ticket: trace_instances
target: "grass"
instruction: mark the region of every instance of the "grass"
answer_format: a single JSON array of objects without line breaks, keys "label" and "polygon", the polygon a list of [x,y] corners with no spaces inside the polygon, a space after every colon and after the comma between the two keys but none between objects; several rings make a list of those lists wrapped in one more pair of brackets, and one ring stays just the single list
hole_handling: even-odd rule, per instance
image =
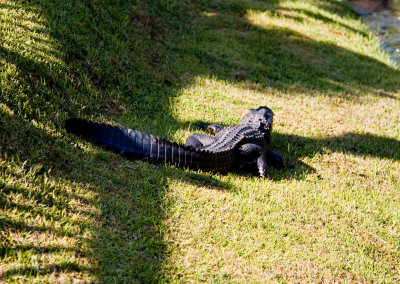
[{"label": "grass", "polygon": [[[0,0],[0,282],[7,282],[207,282],[400,282],[400,115],[399,70],[379,48],[379,42],[344,1],[260,1],[252,0],[174,1],[28,1]],[[183,143],[199,122],[229,124],[236,123],[248,109],[266,104],[276,112],[272,147],[296,168],[270,171],[273,180],[261,180],[249,173],[238,172],[224,173],[197,172],[127,160],[66,133],[62,127],[66,118],[78,116],[141,130]]]}]

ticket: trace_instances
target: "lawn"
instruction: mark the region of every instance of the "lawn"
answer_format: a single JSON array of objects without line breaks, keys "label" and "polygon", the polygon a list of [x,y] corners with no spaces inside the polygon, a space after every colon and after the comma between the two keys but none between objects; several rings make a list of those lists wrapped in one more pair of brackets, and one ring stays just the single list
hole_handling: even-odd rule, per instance
[{"label": "lawn", "polygon": [[[0,0],[0,282],[54,283],[97,282],[109,283],[184,282],[400,282],[400,70],[379,47],[379,41],[351,9],[347,1],[211,0],[98,1]],[[262,105],[270,107],[275,113],[272,146],[295,169],[269,170],[271,180],[258,178],[252,173],[237,171],[226,173],[198,172],[128,160],[67,133],[62,126],[68,117],[81,117],[140,130],[183,143],[190,134],[197,131],[199,122],[227,125],[237,123],[248,110]]]}]

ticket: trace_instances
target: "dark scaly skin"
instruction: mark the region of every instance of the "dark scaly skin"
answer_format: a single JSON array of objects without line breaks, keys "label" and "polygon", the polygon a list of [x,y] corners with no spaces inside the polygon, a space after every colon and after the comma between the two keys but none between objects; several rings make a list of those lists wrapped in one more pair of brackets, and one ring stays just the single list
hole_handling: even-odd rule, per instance
[{"label": "dark scaly skin", "polygon": [[242,167],[248,165],[257,165],[259,177],[266,177],[267,163],[279,167],[283,165],[282,160],[278,154],[268,150],[269,146],[273,120],[273,113],[268,107],[260,107],[256,110],[251,109],[241,121],[236,125],[225,127],[217,125],[210,125],[206,130],[214,134],[213,136],[195,133],[188,137],[186,145],[181,145],[156,136],[146,134],[140,131],[111,126],[76,118],[68,119],[65,125],[67,131],[83,137],[92,141],[96,144],[134,159],[146,160],[153,163],[162,164],[166,163],[182,168],[199,169],[207,171],[222,171],[237,167]]}]

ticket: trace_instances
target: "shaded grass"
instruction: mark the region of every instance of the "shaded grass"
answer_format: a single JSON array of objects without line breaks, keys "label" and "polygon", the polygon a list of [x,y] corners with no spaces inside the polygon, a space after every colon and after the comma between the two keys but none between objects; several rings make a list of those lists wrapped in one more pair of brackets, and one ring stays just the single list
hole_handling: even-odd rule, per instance
[{"label": "shaded grass", "polygon": [[[1,216],[0,277],[1,281],[60,282],[79,280],[91,282],[221,281],[337,281],[394,282],[399,280],[399,151],[399,72],[379,49],[378,42],[343,1],[224,1],[90,1],[0,1],[0,134]],[[219,174],[185,171],[126,160],[66,134],[62,128],[65,117],[78,116],[125,125],[182,142],[194,131],[198,122],[235,124],[248,109],[267,104],[276,114],[273,147],[297,167],[293,170],[271,171],[273,181],[260,180],[247,173],[236,172]]]}]

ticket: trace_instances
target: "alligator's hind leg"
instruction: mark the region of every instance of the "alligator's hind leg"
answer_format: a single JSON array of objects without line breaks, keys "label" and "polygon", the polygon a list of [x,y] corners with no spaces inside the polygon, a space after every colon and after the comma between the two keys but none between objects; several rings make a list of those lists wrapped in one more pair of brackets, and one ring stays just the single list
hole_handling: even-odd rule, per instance
[{"label": "alligator's hind leg", "polygon": [[214,142],[215,142],[216,139],[214,137],[207,135],[198,133],[194,133],[187,138],[186,145],[188,146],[192,146],[198,148],[208,145]]},{"label": "alligator's hind leg", "polygon": [[223,129],[224,127],[218,124],[213,124],[206,126],[206,124],[202,123],[199,125],[199,129],[212,135],[216,135],[219,131]]},{"label": "alligator's hind leg", "polygon": [[222,126],[217,124],[211,124],[213,125],[208,125],[206,129],[205,128],[205,132],[209,133],[210,134],[215,135],[221,130],[225,127]]}]

